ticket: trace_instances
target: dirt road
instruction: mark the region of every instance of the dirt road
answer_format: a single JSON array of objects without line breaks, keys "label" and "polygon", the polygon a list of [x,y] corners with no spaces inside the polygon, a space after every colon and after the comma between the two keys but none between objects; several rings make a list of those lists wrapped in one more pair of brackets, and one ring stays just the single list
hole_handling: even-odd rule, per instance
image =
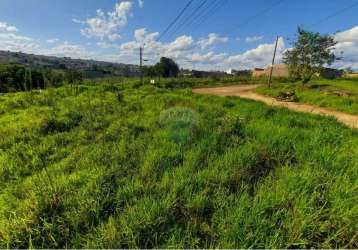
[{"label": "dirt road", "polygon": [[286,102],[278,101],[273,98],[257,94],[253,91],[260,85],[238,85],[234,86],[230,86],[211,88],[205,88],[193,89],[193,93],[204,94],[208,94],[222,96],[237,96],[242,98],[254,100],[259,101],[271,106],[285,107],[292,110],[309,113],[321,115],[334,116],[338,120],[346,125],[354,128],[358,128],[358,116],[352,115],[337,111],[312,105],[290,102]]}]

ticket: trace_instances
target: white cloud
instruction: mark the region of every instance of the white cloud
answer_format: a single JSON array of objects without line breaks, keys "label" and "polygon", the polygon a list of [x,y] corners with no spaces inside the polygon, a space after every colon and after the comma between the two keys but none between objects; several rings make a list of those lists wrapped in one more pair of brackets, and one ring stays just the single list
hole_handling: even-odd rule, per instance
[{"label": "white cloud", "polygon": [[342,60],[339,61],[334,64],[335,67],[344,68],[351,67],[355,69],[358,69],[358,26],[356,26],[348,30],[335,34],[335,39],[338,43],[335,47],[335,51],[338,56],[341,56],[341,52],[342,54]]},{"label": "white cloud", "polygon": [[[262,44],[255,48],[240,54],[230,56],[225,60],[223,64],[232,67],[230,68],[249,69],[256,67],[264,67],[270,64],[275,46],[275,42],[271,44]],[[285,49],[285,43],[283,37],[279,38],[277,53],[277,62],[282,58],[282,54]]]},{"label": "white cloud", "polygon": [[358,42],[358,26],[356,26],[349,30],[337,33],[335,36],[336,41],[341,43],[344,42]]},{"label": "white cloud", "polygon": [[29,53],[33,53],[37,52],[40,47],[38,44],[30,42],[27,42],[15,40],[0,40],[0,46],[2,50],[7,51],[14,51],[18,52],[20,51]]},{"label": "white cloud", "polygon": [[8,25],[8,24],[4,22],[0,22],[0,46],[1,50],[16,51],[27,51],[32,52],[39,48],[39,45],[34,42],[32,38],[25,36],[24,36],[17,34],[18,30],[15,26]]},{"label": "white cloud", "polygon": [[141,9],[142,8],[144,7],[144,0],[138,0],[138,3]]},{"label": "white cloud", "polygon": [[5,22],[0,22],[0,32],[7,32],[14,33],[18,32],[18,29],[14,26],[9,25]]},{"label": "white cloud", "polygon": [[150,56],[153,61],[158,60],[160,56],[164,56],[171,57],[177,59],[181,58],[185,55],[192,51],[195,46],[194,39],[190,36],[181,36],[177,38],[173,41],[168,43],[161,43],[156,40],[160,33],[156,32],[150,33],[146,29],[142,28],[143,29],[137,29],[134,33],[134,40],[123,44],[120,47],[120,55],[128,60],[132,61],[137,62],[138,58],[137,57],[139,47],[144,47],[144,52],[146,56]]},{"label": "white cloud", "polygon": [[56,43],[60,40],[56,38],[51,38],[53,39],[49,39],[45,41],[50,44]]},{"label": "white cloud", "polygon": [[106,42],[97,42],[96,45],[101,48],[103,49],[107,49],[112,47],[113,46]]},{"label": "white cloud", "polygon": [[[227,38],[216,35],[209,34],[207,39],[194,40],[191,36],[183,36],[176,38],[173,42],[164,43],[156,41],[158,33],[151,33],[144,29],[139,29],[134,32],[134,40],[121,45],[119,55],[122,60],[129,62],[137,63],[139,47],[144,45],[144,55],[154,62],[158,61],[160,56],[170,57],[177,61],[181,67],[192,67],[194,63],[198,69],[215,69],[213,70],[232,68],[249,69],[253,67],[265,67],[270,63],[274,49],[274,42],[271,44],[263,44],[254,49],[238,54],[231,55],[226,53],[217,53],[212,50],[206,51],[210,46],[214,44],[226,42]],[[285,49],[284,39],[280,38],[278,46],[278,61],[282,57],[282,53]]]},{"label": "white cloud", "polygon": [[254,36],[252,37],[246,37],[245,41],[248,43],[251,43],[259,41],[263,39],[265,37],[263,36]]},{"label": "white cloud", "polygon": [[221,37],[217,34],[213,33],[210,33],[207,38],[203,38],[198,41],[198,45],[203,49],[205,49],[213,45],[220,43],[225,43],[229,40],[228,39],[227,37]]},{"label": "white cloud", "polygon": [[0,39],[4,40],[21,41],[25,41],[29,42],[34,40],[33,39],[29,37],[19,35],[12,33],[0,33]]},{"label": "white cloud", "polygon": [[205,54],[196,53],[190,56],[190,60],[195,63],[206,64],[215,64],[221,62],[226,58],[227,54],[225,53],[216,54],[212,51]]},{"label": "white cloud", "polygon": [[156,38],[160,35],[159,34],[158,32],[150,33],[149,34],[145,28],[144,28],[139,29],[135,30],[134,35],[134,37],[136,41],[144,44],[147,43],[151,43],[155,42]]},{"label": "white cloud", "polygon": [[80,20],[76,18],[72,18],[72,20],[74,23],[81,24],[86,24],[86,21]]},{"label": "white cloud", "polygon": [[120,29],[127,25],[129,15],[133,5],[133,1],[123,1],[116,4],[112,12],[105,13],[101,9],[97,10],[95,17],[89,18],[84,21],[76,19],[72,19],[73,22],[78,23],[83,25],[87,25],[87,27],[81,30],[81,34],[89,38],[96,38],[102,40],[116,41],[121,37],[118,33]]},{"label": "white cloud", "polygon": [[177,38],[176,39],[176,40],[170,43],[165,46],[168,52],[171,51],[171,52],[176,51],[185,51],[190,49],[193,47],[194,41],[192,37],[184,35]]}]

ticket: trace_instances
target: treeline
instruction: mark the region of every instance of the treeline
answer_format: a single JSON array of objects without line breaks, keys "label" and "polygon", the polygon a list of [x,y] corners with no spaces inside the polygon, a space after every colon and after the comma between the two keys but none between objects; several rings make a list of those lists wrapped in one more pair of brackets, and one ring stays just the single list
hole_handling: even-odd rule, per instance
[{"label": "treeline", "polygon": [[21,91],[29,91],[33,89],[44,89],[48,87],[55,87],[60,86],[66,83],[71,84],[83,82],[84,76],[82,71],[68,69],[64,70],[40,69],[33,68],[28,66],[16,64],[4,64],[0,66],[0,92],[3,93]]},{"label": "treeline", "polygon": [[166,78],[173,77],[177,77],[179,73],[179,67],[177,63],[173,60],[169,58],[163,57],[162,57],[158,63],[152,66],[147,66],[143,67],[143,70],[144,76],[149,77],[153,77],[157,76]]}]

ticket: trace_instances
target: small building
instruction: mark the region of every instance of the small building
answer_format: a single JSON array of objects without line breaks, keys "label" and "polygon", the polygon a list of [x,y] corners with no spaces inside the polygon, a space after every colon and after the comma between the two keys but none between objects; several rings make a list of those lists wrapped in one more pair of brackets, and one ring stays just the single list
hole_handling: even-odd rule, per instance
[{"label": "small building", "polygon": [[193,72],[192,70],[182,69],[181,71],[180,69],[179,76],[182,77],[189,77],[187,78],[193,77]]},{"label": "small building", "polygon": [[[287,65],[283,64],[276,64],[273,66],[272,75],[274,77],[289,77],[289,70]],[[255,77],[263,77],[263,76],[267,77],[270,75],[272,66],[269,66],[265,69],[259,68],[255,68],[252,72],[252,76]]]},{"label": "small building", "polygon": [[[272,75],[274,77],[289,77],[289,69],[287,65],[285,64],[276,64],[273,66]],[[270,66],[266,68],[265,72],[267,76],[269,76],[271,71],[272,66]]]},{"label": "small building", "polygon": [[252,72],[252,76],[255,77],[259,77],[266,76],[266,74],[265,69],[259,68],[254,68],[254,70]]}]

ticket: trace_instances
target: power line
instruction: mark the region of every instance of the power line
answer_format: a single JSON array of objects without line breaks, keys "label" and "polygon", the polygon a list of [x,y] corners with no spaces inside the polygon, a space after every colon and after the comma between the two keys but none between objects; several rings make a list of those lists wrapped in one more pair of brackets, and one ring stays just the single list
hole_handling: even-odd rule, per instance
[{"label": "power line", "polygon": [[208,1],[209,0],[202,0],[200,4],[193,10],[187,18],[182,21],[172,33],[171,36],[173,36],[178,32],[182,30],[182,28],[186,26],[190,20],[194,17],[195,18],[196,13],[201,10]]},{"label": "power line", "polygon": [[[281,4],[281,3],[286,0],[278,0],[273,3],[266,8],[264,9],[252,16],[247,19],[234,29],[234,31],[236,31],[240,29],[251,22],[253,20],[265,14],[277,6]],[[229,35],[231,33],[230,31]]]},{"label": "power line", "polygon": [[[333,13],[318,21],[309,25],[301,25],[301,27],[312,28],[316,27],[316,26],[321,24],[329,20],[330,19],[335,17],[353,8],[358,6],[358,2],[356,2],[351,5],[345,7]],[[296,33],[292,33],[292,38],[291,36],[286,40],[293,40]],[[300,26],[299,24],[298,26]]]},{"label": "power line", "polygon": [[196,30],[204,23],[212,17],[212,16],[220,11],[222,7],[228,3],[228,0],[224,0],[223,3],[219,0],[214,7],[210,10],[200,19],[198,23],[196,23],[194,31],[195,30]]},{"label": "power line", "polygon": [[357,6],[358,6],[358,2],[353,3],[355,4],[350,5],[339,10],[331,14],[317,22],[310,25],[309,27],[314,27],[325,22],[326,21],[339,15]]},{"label": "power line", "polygon": [[160,36],[158,39],[158,41],[166,35],[166,34],[175,24],[182,16],[189,7],[193,2],[195,0],[190,0],[185,6],[179,14],[169,25]]},{"label": "power line", "polygon": [[[187,25],[187,27],[190,27],[197,22],[201,18],[206,15],[209,10],[210,13],[210,11],[213,7],[216,8],[215,6],[219,3],[221,2],[220,1],[221,0],[213,0],[212,1],[208,3],[202,11],[197,14],[199,15],[194,16],[193,19],[191,19]],[[218,3],[217,1],[218,1],[219,1]]]},{"label": "power line", "polygon": [[[202,0],[190,14],[178,24],[175,23],[183,16],[183,15],[185,11],[182,11],[179,16],[179,18],[176,18],[176,22],[173,22],[173,25],[171,25],[172,27],[175,25],[176,25],[176,29],[172,32],[171,33],[169,36],[172,36],[177,33],[176,32],[184,27],[191,19],[193,16],[195,19],[195,14],[203,8],[208,1],[209,0]],[[183,8],[186,10],[189,8],[190,4]],[[215,1],[217,0],[213,0]]]}]

